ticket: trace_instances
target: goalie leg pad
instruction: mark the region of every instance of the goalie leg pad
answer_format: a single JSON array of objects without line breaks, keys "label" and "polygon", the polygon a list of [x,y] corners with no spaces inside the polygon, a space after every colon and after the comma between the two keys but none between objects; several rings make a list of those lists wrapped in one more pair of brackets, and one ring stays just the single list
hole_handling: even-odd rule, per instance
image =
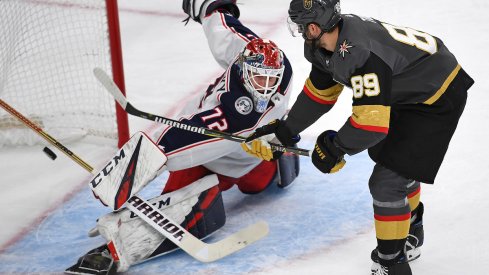
[{"label": "goalie leg pad", "polygon": [[[184,227],[193,235],[200,239],[207,237],[223,226],[224,226],[226,219],[222,197],[222,195],[218,187],[216,186],[204,192],[199,196],[198,203],[194,205],[192,211],[185,217],[185,221],[181,225]],[[172,251],[178,248],[174,243],[167,239],[165,239],[149,258],[159,257]]]},{"label": "goalie leg pad", "polygon": [[194,182],[212,173],[212,172],[203,166],[198,166],[176,171],[172,171],[169,173],[169,177],[166,183],[162,193],[163,194],[175,191],[189,185]]},{"label": "goalie leg pad", "polygon": [[[214,175],[210,175],[186,187],[150,200],[150,203],[157,206],[162,212],[184,227],[198,238],[203,238],[223,226],[225,222],[225,216],[223,203],[221,194],[217,186],[217,177]],[[101,235],[109,242],[113,243],[113,252],[119,260],[117,262],[117,271],[120,272],[126,271],[131,266],[153,257],[162,255],[174,250],[176,246],[143,220],[130,212],[129,210],[125,209],[122,211],[110,213],[100,218],[97,224],[97,228]],[[186,195],[190,194],[189,190],[199,187],[204,185],[208,190],[194,194],[175,204],[171,204],[171,199],[179,196],[182,192]],[[214,187],[209,188],[209,184]]]},{"label": "goalie leg pad", "polygon": [[298,177],[300,170],[300,163],[299,156],[295,154],[285,153],[278,159],[278,177],[277,186],[281,188],[286,188],[290,186],[294,180]]},{"label": "goalie leg pad", "polygon": [[[202,165],[198,166],[189,168],[176,171],[170,171],[168,179],[163,190],[162,194],[168,193],[182,188],[203,177],[210,174],[214,173]],[[239,182],[239,178],[234,178],[216,174],[218,178],[219,182],[219,189],[222,191],[226,191]]]}]

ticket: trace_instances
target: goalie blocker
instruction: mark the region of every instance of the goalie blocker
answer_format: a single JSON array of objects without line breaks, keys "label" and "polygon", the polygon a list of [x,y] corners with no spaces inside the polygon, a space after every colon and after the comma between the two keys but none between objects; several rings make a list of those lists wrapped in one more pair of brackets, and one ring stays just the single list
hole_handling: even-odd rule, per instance
[{"label": "goalie blocker", "polygon": [[[165,170],[165,166],[167,159],[166,155],[142,132],[137,132],[131,138],[116,154],[105,166],[100,172],[93,177],[89,184],[95,196],[105,205],[114,210],[119,210],[132,195],[136,194],[158,175]],[[141,156],[142,160],[138,161]]]},{"label": "goalie blocker", "polygon": [[[107,240],[107,244],[92,250],[80,258],[76,264],[65,271],[70,274],[112,274],[127,271],[130,266],[168,253],[178,248],[175,244],[154,229],[147,223],[127,209],[116,212],[110,213],[98,219],[96,229],[92,230],[90,236],[95,236],[99,234]],[[218,181],[216,175],[209,175],[179,190],[159,196],[148,201],[154,206],[185,228],[193,235],[200,239],[210,235],[225,224],[225,213],[221,193],[217,186]]]}]

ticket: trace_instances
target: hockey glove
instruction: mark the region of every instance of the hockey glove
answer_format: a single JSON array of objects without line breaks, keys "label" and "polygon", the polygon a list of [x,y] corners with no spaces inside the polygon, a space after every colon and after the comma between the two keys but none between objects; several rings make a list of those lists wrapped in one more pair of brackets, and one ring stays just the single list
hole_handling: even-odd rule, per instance
[{"label": "hockey glove", "polygon": [[188,23],[189,19],[191,19],[201,24],[201,18],[202,18],[210,14],[214,11],[220,9],[224,10],[229,13],[233,15],[235,18],[239,18],[240,13],[239,9],[236,4],[236,0],[183,0],[182,7],[183,10],[189,17],[183,21]]},{"label": "hockey glove", "polygon": [[254,156],[268,161],[278,159],[284,153],[279,151],[272,152],[269,142],[273,140],[275,136],[282,145],[289,146],[294,146],[300,139],[299,135],[293,136],[290,130],[285,126],[285,121],[276,119],[270,122],[270,123],[259,128],[246,139],[245,143],[242,143],[242,147],[245,152]]},{"label": "hockey glove", "polygon": [[[255,157],[259,158],[263,160],[270,161],[280,158],[282,154],[282,152],[276,152],[278,151],[273,152],[270,145],[267,139],[272,136],[271,135],[269,136],[263,137],[253,140],[250,144],[246,143],[241,143],[241,146],[244,151],[249,154]],[[269,139],[272,140],[273,138]]]},{"label": "hockey glove", "polygon": [[333,141],[337,134],[337,132],[332,130],[328,130],[319,135],[312,154],[312,161],[315,167],[319,170],[324,173],[333,173],[337,172],[342,169],[346,162],[343,157],[344,156],[344,152],[334,145]]}]

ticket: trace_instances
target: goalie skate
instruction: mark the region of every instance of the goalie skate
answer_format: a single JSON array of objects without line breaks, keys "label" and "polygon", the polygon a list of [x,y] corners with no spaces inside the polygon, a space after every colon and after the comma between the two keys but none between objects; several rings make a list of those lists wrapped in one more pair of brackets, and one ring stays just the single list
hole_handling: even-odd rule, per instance
[{"label": "goalie skate", "polygon": [[116,274],[117,267],[112,258],[108,249],[107,245],[103,245],[90,251],[86,254],[78,259],[77,263],[64,271],[68,274],[91,275],[111,275]]}]

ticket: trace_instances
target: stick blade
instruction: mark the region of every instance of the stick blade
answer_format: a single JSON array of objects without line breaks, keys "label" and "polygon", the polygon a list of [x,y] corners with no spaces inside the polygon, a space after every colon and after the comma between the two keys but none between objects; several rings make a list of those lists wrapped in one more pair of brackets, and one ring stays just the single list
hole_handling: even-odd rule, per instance
[{"label": "stick blade", "polygon": [[181,248],[184,250],[196,259],[202,262],[212,262],[229,255],[242,249],[266,236],[269,232],[269,228],[267,223],[263,221],[260,221],[229,236],[224,239],[214,243],[206,244],[195,238],[186,236],[181,243]]},{"label": "stick blade", "polygon": [[127,101],[125,97],[119,88],[114,82],[108,74],[102,69],[98,67],[96,67],[93,71],[94,75],[97,79],[105,88],[115,99],[121,106],[124,109],[126,109],[127,103]]}]

